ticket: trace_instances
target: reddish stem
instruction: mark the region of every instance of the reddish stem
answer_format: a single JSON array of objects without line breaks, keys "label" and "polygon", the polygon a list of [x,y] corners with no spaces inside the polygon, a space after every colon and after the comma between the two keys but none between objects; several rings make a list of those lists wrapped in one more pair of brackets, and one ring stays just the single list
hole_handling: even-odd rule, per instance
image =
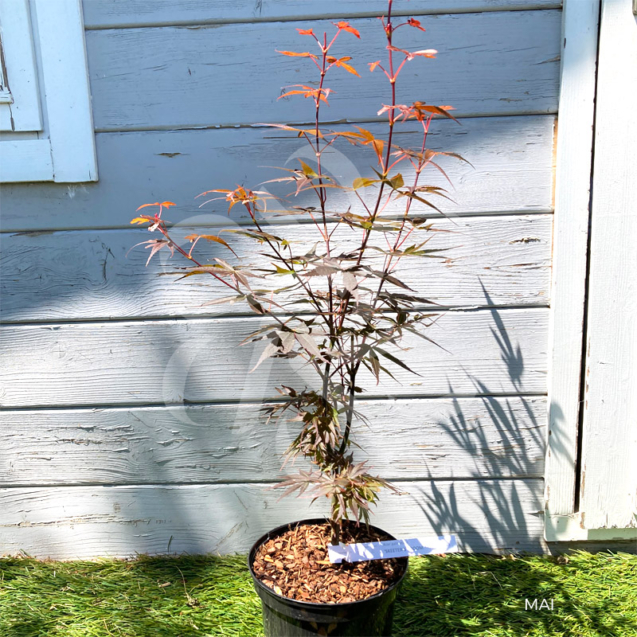
[{"label": "reddish stem", "polygon": [[[189,254],[185,251],[170,237],[166,228],[161,223],[158,228],[162,234],[168,241],[170,246],[176,250],[186,258],[194,263],[199,267],[205,267]],[[213,272],[208,269],[208,273],[212,275],[216,279],[237,292],[241,293],[240,287],[232,285]]]}]

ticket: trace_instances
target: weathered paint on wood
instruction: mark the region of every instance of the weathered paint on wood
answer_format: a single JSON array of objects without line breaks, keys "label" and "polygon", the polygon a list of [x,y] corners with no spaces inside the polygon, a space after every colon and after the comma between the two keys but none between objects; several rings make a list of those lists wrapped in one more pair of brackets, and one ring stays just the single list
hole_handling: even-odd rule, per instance
[{"label": "weathered paint on wood", "polygon": [[[243,404],[81,410],[0,411],[0,484],[15,486],[39,485],[201,483],[271,481],[306,465],[301,459],[280,471],[284,452],[298,433],[298,425],[284,420],[266,423],[259,404]],[[363,401],[357,407],[369,420],[369,427],[359,421],[353,428],[353,440],[363,448],[352,448],[357,461],[367,460],[374,471],[388,479],[542,477],[543,471],[546,403],[544,397],[476,398]]]},{"label": "weathered paint on wood", "polygon": [[588,241],[589,212],[597,56],[599,0],[566,0],[564,11],[564,37],[562,41],[562,66],[561,91],[556,150],[556,192],[550,326],[549,401],[549,436],[548,441],[545,498],[547,507],[552,515],[569,515],[575,511],[577,441],[580,409],[580,390]]},{"label": "weathered paint on wood", "polygon": [[[227,297],[227,289],[208,277],[193,277],[179,281],[159,274],[173,272],[187,264],[178,255],[171,259],[168,252],[155,256],[147,267],[148,250],[141,246],[131,250],[134,245],[147,239],[148,232],[140,229],[127,230],[32,233],[0,236],[3,275],[0,280],[1,320],[16,322],[171,316],[177,317],[251,313],[247,304],[205,306],[206,302]],[[453,221],[441,219],[435,225],[441,232],[432,233],[428,248],[444,250],[437,259],[403,259],[401,279],[420,294],[441,306],[546,305],[548,301],[551,249],[551,215],[471,217]],[[245,237],[221,234],[230,240],[238,260],[225,247],[200,241],[194,251],[200,261],[210,263],[215,256],[239,263],[253,263],[261,267],[271,267],[267,259],[255,254],[256,242]],[[275,233],[291,240],[297,253],[306,253],[321,237],[314,225],[278,226]],[[347,251],[358,233],[346,226],[334,235],[343,251]],[[179,227],[171,235],[187,248],[191,244],[183,238],[193,232],[193,228]],[[370,251],[369,256],[382,267],[382,256]],[[272,288],[283,286],[285,280],[280,277]],[[314,287],[322,282],[314,279]]]},{"label": "weathered paint on wood", "polygon": [[[282,522],[326,511],[290,497],[277,503],[278,493],[257,482],[277,479],[278,455],[288,443],[290,427],[258,426],[256,401],[273,396],[276,383],[314,382],[310,374],[283,361],[268,362],[248,377],[263,346],[236,348],[241,338],[258,325],[258,319],[197,319],[3,326],[0,330],[0,405],[18,410],[0,412],[0,480],[15,487],[1,489],[0,552],[67,558],[175,552],[246,551],[257,536]],[[276,99],[282,86],[310,76],[311,68],[278,56],[273,49],[304,46],[294,29],[309,22],[276,24],[273,20],[310,18],[306,1],[263,2],[263,15],[256,16],[246,2],[219,3],[213,21],[259,22],[189,29],[169,24],[210,21],[196,12],[210,3],[90,2],[98,16],[90,28],[164,23],[167,28],[131,28],[88,31],[89,58],[97,129],[129,132],[97,134],[100,183],[78,186],[18,185],[3,189],[2,228],[5,232],[32,230],[34,234],[3,237],[4,273],[10,267],[8,315],[12,321],[57,321],[199,314],[198,303],[209,298],[205,287],[175,284],[159,295],[155,266],[142,270],[143,249],[122,260],[134,233],[124,230],[138,204],[166,199],[186,204],[168,218],[203,227],[246,221],[239,216],[227,217],[223,202],[199,211],[192,197],[209,188],[256,183],[276,175],[253,166],[294,164],[302,144],[265,129],[130,132],[139,129],[248,124],[260,121],[307,120],[307,103]],[[357,430],[357,438],[384,476],[396,478],[410,496],[384,495],[375,522],[400,536],[457,532],[462,551],[542,550],[542,473],[543,422],[548,308],[448,312],[426,333],[448,351],[415,338],[405,357],[423,377],[396,372],[401,384],[365,382],[373,431]],[[406,47],[416,42],[440,49],[440,59],[413,66],[400,99],[454,104],[462,115],[544,114],[519,117],[463,118],[463,126],[437,121],[430,139],[433,148],[459,152],[476,167],[445,163],[455,188],[445,214],[551,213],[551,155],[559,57],[560,11],[505,11],[560,6],[548,0],[423,0],[404,4],[401,13],[492,11],[426,18],[427,35],[401,29]],[[441,240],[461,251],[461,264],[439,264],[440,277],[417,281],[446,304],[497,305],[546,304],[549,215],[457,219],[461,235],[441,235]],[[331,118],[376,118],[382,79],[368,74],[347,94],[344,76],[334,75]],[[329,170],[345,183],[367,172],[372,161],[348,147],[330,157]],[[352,51],[362,72],[380,33],[377,20],[358,20],[364,40],[343,37],[342,50]],[[315,10],[329,27],[328,12],[345,11],[351,4],[328,1]],[[379,444],[372,432],[389,424],[397,430]],[[368,16],[385,8],[375,1],[356,5]],[[267,65],[283,61],[282,72],[270,73]],[[350,202],[343,197],[334,204],[345,209]],[[90,232],[38,233],[74,229]],[[304,237],[309,227],[294,230]],[[437,175],[429,182],[444,185]]]},{"label": "weathered paint on wood", "polygon": [[586,359],[580,511],[586,529],[637,527],[637,250],[637,185],[634,156],[637,145],[637,126],[634,115],[637,110],[637,26],[630,0],[602,0],[602,4],[593,186],[590,267],[586,348]]},{"label": "weathered paint on wood", "polygon": [[[260,536],[277,525],[300,519],[326,515],[328,502],[323,499],[310,508],[309,499],[285,498],[277,502],[281,494],[265,485],[223,485],[91,487],[24,488],[0,489],[0,504],[3,514],[0,524],[0,552],[13,555],[22,550],[39,558],[70,559],[103,556],[132,556],[138,553],[221,553],[246,552]],[[540,551],[545,547],[542,537],[541,479],[525,480],[404,482],[399,485],[406,495],[384,494],[373,517],[374,523],[399,537],[427,536],[432,534],[455,533],[461,550],[497,553],[525,550]]]},{"label": "weathered paint on wood", "polygon": [[[286,134],[265,129],[224,130],[101,134],[96,135],[101,181],[80,186],[55,184],[19,184],[3,186],[0,226],[4,232],[53,229],[127,227],[137,206],[148,202],[170,200],[180,205],[167,216],[170,221],[204,225],[228,225],[227,205],[221,200],[198,209],[202,200],[194,197],[210,188],[228,188],[240,183],[253,187],[265,180],[281,176],[280,172],[266,166],[298,166],[297,156],[309,161],[306,144]],[[438,204],[445,214],[468,214],[517,211],[551,212],[553,116],[462,119],[462,125],[440,121],[433,123],[428,137],[431,149],[455,152],[465,157],[474,167],[452,160],[441,162],[454,186],[450,193],[456,204],[442,200]],[[342,184],[350,184],[356,177],[369,175],[374,162],[369,151],[336,144],[333,152],[323,155],[328,169]],[[335,209],[351,205],[354,212],[362,211],[357,199],[333,191]],[[449,187],[443,177],[435,171],[428,174],[424,182]],[[230,222],[247,222],[242,207],[234,206]],[[396,137],[404,146],[416,143],[416,136],[402,133]],[[416,127],[409,123],[397,131],[416,131]],[[274,194],[286,194],[288,190],[270,186]],[[366,126],[375,134],[382,128],[373,124]],[[305,200],[299,198],[290,205],[301,205]],[[289,223],[289,217],[272,219]],[[410,174],[405,165],[405,179]]]},{"label": "weathered paint on wood", "polygon": [[[274,384],[296,386],[316,383],[316,378],[308,367],[302,367],[297,359],[269,359],[251,374],[247,373],[258,363],[263,347],[262,343],[237,347],[244,338],[264,324],[262,319],[241,318],[237,319],[204,319],[87,323],[55,325],[7,326],[0,329],[0,403],[1,407],[142,404],[221,401],[253,401],[276,396]],[[424,332],[437,346],[410,334],[404,338],[403,346],[410,349],[400,355],[420,377],[397,367],[391,370],[397,380],[389,379],[379,386],[367,375],[361,375],[360,385],[374,397],[424,396],[457,394],[541,393],[546,391],[546,349],[548,309],[521,309],[444,313]]]},{"label": "weathered paint on wood", "polygon": [[[123,3],[110,0],[84,0],[85,24],[87,28],[109,28],[131,26],[167,26],[181,24],[237,22],[254,22],[293,19],[323,19],[327,17],[351,18],[385,14],[387,9],[387,0],[369,0],[365,2],[353,0],[261,0],[216,0],[213,5],[207,0],[189,0],[185,3],[176,3],[172,0],[128,0]],[[412,0],[408,3],[395,2],[392,15],[413,15],[417,14],[521,10],[544,8],[557,8],[561,6],[560,0]]]},{"label": "weathered paint on wood", "polygon": [[[86,31],[96,130],[106,131],[249,124],[259,122],[308,122],[314,117],[311,103],[298,96],[278,100],[286,86],[314,80],[316,68],[307,59],[281,56],[276,50],[306,50],[309,42],[294,29],[310,27],[309,22],[244,24]],[[555,113],[557,108],[561,11],[553,10],[479,13],[427,17],[427,35],[414,29],[400,29],[394,43],[401,48],[433,48],[439,51],[438,60],[415,59],[404,68],[398,85],[398,100],[402,103],[418,100],[455,106],[459,115],[498,115],[528,113]],[[353,20],[352,25],[361,31],[361,39],[343,37],[334,53],[352,55],[352,64],[360,68],[361,79],[339,70],[328,76],[327,85],[334,91],[322,119],[374,119],[382,103],[390,100],[388,82],[382,73],[369,74],[365,64],[378,59],[378,51],[385,48],[383,32],[376,19]],[[328,29],[334,28],[329,21],[323,22]],[[311,24],[320,30],[323,24]]]}]

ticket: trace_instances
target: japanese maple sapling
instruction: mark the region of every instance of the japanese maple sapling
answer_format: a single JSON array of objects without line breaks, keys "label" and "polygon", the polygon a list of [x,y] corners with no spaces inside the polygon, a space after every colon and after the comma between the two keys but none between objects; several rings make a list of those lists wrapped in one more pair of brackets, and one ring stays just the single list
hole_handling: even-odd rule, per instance
[{"label": "japanese maple sapling", "polygon": [[[159,208],[154,215],[141,214],[130,223],[148,225],[148,229],[163,236],[144,242],[150,250],[149,259],[162,248],[178,253],[190,263],[179,272],[185,276],[211,276],[230,293],[215,303],[244,301],[253,312],[269,320],[243,342],[266,341],[257,366],[268,358],[301,358],[316,371],[316,387],[277,387],[283,400],[263,407],[264,418],[290,416],[300,429],[286,452],[286,459],[303,456],[316,468],[289,477],[275,486],[285,488],[284,495],[295,492],[331,498],[331,542],[338,544],[343,518],[369,522],[370,505],[376,502],[380,488],[397,489],[380,477],[370,473],[366,462],[355,462],[351,436],[355,418],[365,422],[365,416],[357,410],[357,398],[363,391],[358,382],[361,367],[371,371],[378,384],[383,374],[391,376],[392,365],[411,371],[400,357],[400,341],[407,332],[429,340],[422,330],[434,319],[420,308],[433,302],[421,297],[399,278],[402,261],[439,256],[439,251],[427,245],[436,230],[421,211],[438,211],[434,199],[449,196],[443,187],[423,184],[424,169],[444,170],[434,160],[443,154],[465,161],[457,154],[430,150],[426,143],[432,120],[437,116],[453,119],[450,106],[434,106],[420,100],[406,105],[397,103],[396,86],[405,65],[436,57],[435,49],[409,51],[393,46],[394,33],[403,28],[425,31],[418,20],[411,18],[395,24],[390,0],[386,17],[380,18],[387,42],[385,60],[369,62],[369,71],[384,74],[389,86],[389,104],[383,104],[377,114],[386,117],[387,133],[380,138],[360,125],[347,130],[326,130],[319,117],[332,92],[325,79],[334,72],[360,77],[349,56],[335,57],[331,52],[337,40],[346,37],[360,38],[359,32],[346,21],[334,23],[335,33],[318,35],[311,29],[297,31],[312,43],[314,51],[279,51],[282,55],[304,58],[318,70],[318,83],[292,86],[280,97],[306,97],[313,105],[313,125],[306,127],[270,124],[308,143],[315,158],[312,167],[304,161],[275,181],[292,186],[291,196],[310,191],[316,205],[296,207],[286,211],[315,224],[318,242],[310,251],[282,235],[282,227],[268,224],[268,216],[283,212],[268,209],[268,202],[279,200],[266,191],[240,186],[230,190],[214,189],[201,194],[218,194],[232,206],[244,206],[252,225],[205,234],[189,234],[190,248],[186,250],[173,240],[168,222],[161,216],[164,209],[174,205],[171,201],[139,206]],[[345,142],[368,149],[375,165],[368,177],[359,177],[349,184],[338,183],[324,168],[323,155],[331,146]],[[216,242],[237,256],[223,234],[236,233],[255,241],[270,265],[244,265],[217,258],[202,263],[194,254],[199,241]],[[418,122],[422,134],[415,149],[395,144],[395,127],[405,122]],[[361,206],[358,213],[329,206],[334,191],[350,192]],[[403,165],[409,165],[409,184],[398,169]]]}]

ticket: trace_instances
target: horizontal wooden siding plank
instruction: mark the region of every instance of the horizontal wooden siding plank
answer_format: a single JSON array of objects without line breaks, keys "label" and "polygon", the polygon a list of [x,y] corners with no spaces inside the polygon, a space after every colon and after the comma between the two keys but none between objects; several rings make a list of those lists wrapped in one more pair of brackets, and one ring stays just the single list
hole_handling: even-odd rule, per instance
[{"label": "horizontal wooden siding plank", "polygon": [[[308,499],[285,498],[277,502],[281,494],[265,485],[221,485],[153,486],[126,487],[73,487],[0,489],[0,504],[3,514],[0,524],[0,545],[3,554],[15,554],[23,550],[34,557],[60,559],[94,558],[100,556],[132,556],[138,553],[221,553],[246,552],[261,535],[278,525],[310,517],[321,517],[327,513],[328,503],[324,498],[310,508]],[[545,549],[542,534],[541,479],[526,480],[407,482],[400,485],[407,495],[383,494],[372,522],[399,537],[425,536],[446,533],[456,534],[461,551],[500,553],[525,550],[540,552]]]},{"label": "horizontal wooden siding plank", "polygon": [[[373,0],[362,3],[355,0],[325,0],[310,2],[306,0],[268,0],[257,2],[253,0],[216,0],[213,7],[209,0],[190,0],[186,3],[176,3],[172,0],[128,0],[124,3],[115,3],[110,0],[84,0],[84,19],[86,28],[94,29],[133,26],[190,24],[195,23],[252,22],[297,19],[318,19],[328,17],[352,18],[373,15],[383,15],[387,9],[387,0]],[[413,0],[408,3],[395,3],[393,15],[520,10],[561,7],[559,0]]]},{"label": "horizontal wooden siding plank", "polygon": [[[155,256],[147,266],[148,251],[141,246],[131,250],[134,245],[146,239],[148,233],[140,229],[1,235],[2,265],[0,318],[4,321],[21,322],[170,316],[174,317],[251,314],[247,304],[203,305],[227,296],[227,289],[208,277],[193,277],[180,281],[159,274],[172,272],[186,264],[178,255],[171,259],[168,252]],[[433,227],[441,232],[423,233],[421,240],[431,236],[428,248],[442,250],[436,259],[403,259],[401,279],[420,295],[442,306],[541,305],[548,304],[552,215],[529,216],[471,217],[453,221],[441,219]],[[198,243],[195,253],[200,261],[210,263],[215,256],[241,264],[255,263],[260,267],[269,267],[269,261],[255,253],[256,243],[249,238],[225,234],[239,258],[235,258],[225,247],[203,241]],[[292,241],[297,252],[304,253],[321,238],[314,225],[278,226],[275,233]],[[346,226],[334,234],[342,251],[347,251],[358,233]],[[183,238],[194,232],[192,227],[177,227],[171,235],[186,248],[191,244]],[[369,251],[370,264],[382,267],[382,255]],[[268,285],[279,288],[287,281],[280,277]],[[278,302],[299,297],[279,296]],[[382,240],[372,235],[375,242],[382,246]],[[314,280],[315,287],[322,282]]]},{"label": "horizontal wooden siding plank", "polygon": [[[278,101],[286,86],[314,81],[316,69],[308,59],[281,56],[276,50],[306,50],[308,43],[294,28],[308,28],[308,22],[278,23],[242,24],[87,31],[87,46],[96,130],[105,131],[249,124],[259,122],[305,122],[314,120],[312,103],[296,95]],[[478,13],[427,17],[427,35],[415,29],[402,29],[396,34],[395,45],[401,48],[434,48],[440,52],[437,60],[416,58],[403,69],[398,85],[398,99],[402,104],[418,100],[455,106],[459,115],[497,115],[557,112],[561,11],[547,11]],[[384,34],[377,19],[362,19],[352,23],[361,33],[361,40],[345,34],[334,53],[351,56],[363,77],[357,78],[338,69],[330,73],[326,85],[334,91],[322,117],[331,120],[370,120],[390,97],[389,84],[382,73],[369,74],[366,64],[378,59],[385,49]],[[315,25],[333,30],[331,22]]]},{"label": "horizontal wooden siding plank", "polygon": [[[264,346],[260,343],[239,347],[239,343],[264,323],[262,318],[236,318],[117,322],[27,326],[5,326],[0,329],[0,407],[118,405],[221,401],[253,401],[278,396],[273,387],[282,384],[298,387],[317,384],[315,374],[295,359],[268,359],[252,373]],[[423,334],[435,341],[435,345],[412,334],[406,335],[402,344],[409,350],[399,355],[419,376],[392,365],[394,377],[377,386],[374,379],[362,373],[359,384],[375,397],[401,397],[464,394],[543,393],[546,389],[546,348],[548,308],[519,310],[483,310],[471,312],[448,312],[438,316],[433,326],[423,329]]]},{"label": "horizontal wooden siding plank", "polygon": [[[298,432],[298,424],[284,421],[266,423],[259,404],[235,404],[117,409],[13,411],[0,413],[0,485],[22,486],[37,485],[201,483],[272,481],[307,465],[300,461],[281,470],[283,454]],[[366,401],[357,407],[369,421],[369,427],[359,421],[353,428],[353,440],[363,448],[353,448],[357,461],[367,460],[375,473],[389,479],[539,477],[543,474],[546,400],[542,397],[480,398]]]},{"label": "horizontal wooden siding plank", "polygon": [[[5,184],[3,188],[0,226],[4,232],[14,231],[127,227],[137,207],[148,202],[170,200],[180,205],[167,218],[172,221],[203,225],[227,225],[229,221],[224,201],[213,202],[200,209],[201,200],[194,197],[207,189],[234,187],[238,182],[251,187],[282,174],[269,166],[298,166],[298,157],[310,162],[307,144],[288,134],[266,129],[196,130],[195,131],[109,133],[96,135],[100,182],[80,185],[44,184]],[[437,203],[445,214],[470,214],[517,211],[552,212],[552,153],[554,116],[543,116],[462,119],[460,123],[437,121],[432,126],[428,138],[429,148],[459,153],[473,165],[442,159],[441,163],[454,186],[450,194],[455,203],[440,199]],[[358,149],[345,143],[336,145],[322,158],[327,169],[342,185],[350,185],[357,177],[369,175],[374,162],[371,151]],[[364,211],[354,195],[331,191],[330,204],[334,210],[351,208],[356,214]],[[396,139],[402,146],[411,146],[418,143],[416,126],[411,123],[397,127]],[[434,170],[423,174],[424,183],[449,187],[443,176]],[[242,207],[234,206],[230,222],[245,223],[248,219]],[[315,205],[309,194],[291,199],[289,206],[308,204]],[[289,193],[288,189],[269,185],[271,192],[280,196]],[[413,175],[406,163],[402,169],[407,184]],[[367,125],[370,131],[378,135],[382,129],[380,125]],[[272,217],[272,221],[289,222],[290,218]],[[423,207],[413,206],[416,212],[422,215]]]}]

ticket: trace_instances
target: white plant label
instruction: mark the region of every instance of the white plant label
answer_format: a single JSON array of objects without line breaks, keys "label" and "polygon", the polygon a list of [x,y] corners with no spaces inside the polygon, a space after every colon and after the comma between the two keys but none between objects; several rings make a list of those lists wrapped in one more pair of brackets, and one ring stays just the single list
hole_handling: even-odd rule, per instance
[{"label": "white plant label", "polygon": [[449,553],[459,551],[454,534],[429,538],[417,538],[350,544],[341,544],[337,546],[328,546],[329,560],[333,563],[366,561],[378,559],[384,559],[401,557]]}]

